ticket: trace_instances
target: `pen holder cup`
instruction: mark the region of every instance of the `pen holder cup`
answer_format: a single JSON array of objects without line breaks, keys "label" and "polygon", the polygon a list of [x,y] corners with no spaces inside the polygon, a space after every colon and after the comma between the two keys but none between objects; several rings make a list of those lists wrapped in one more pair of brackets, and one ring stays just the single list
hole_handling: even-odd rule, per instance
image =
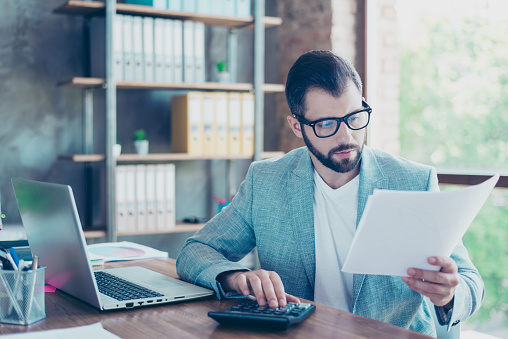
[{"label": "pen holder cup", "polygon": [[10,270],[0,270],[0,323],[4,323],[25,325],[33,323],[46,317],[45,310],[45,300],[44,287],[45,267],[41,267],[35,270],[22,271]]}]

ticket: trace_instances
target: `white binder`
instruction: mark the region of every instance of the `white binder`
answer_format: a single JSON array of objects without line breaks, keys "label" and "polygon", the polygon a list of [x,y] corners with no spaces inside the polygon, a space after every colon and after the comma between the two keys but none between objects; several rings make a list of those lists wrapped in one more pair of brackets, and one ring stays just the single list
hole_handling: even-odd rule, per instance
[{"label": "white binder", "polygon": [[223,6],[222,5],[223,11],[222,15],[229,16],[235,16],[236,12],[236,7],[235,9],[236,4],[236,0],[222,0]]},{"label": "white binder", "polygon": [[224,10],[223,5],[223,0],[209,0],[210,4],[210,14],[217,15],[223,15]]},{"label": "white binder", "polygon": [[195,71],[194,40],[194,22],[187,20],[183,22],[183,73],[184,77],[183,79],[185,83],[195,83]]},{"label": "white binder", "polygon": [[195,0],[182,0],[182,11],[189,12],[195,12],[196,10],[196,4]]},{"label": "white binder", "polygon": [[195,83],[205,83],[205,24],[202,22],[194,22],[194,43],[195,43],[194,47],[195,65],[194,64],[195,70]]},{"label": "white binder", "polygon": [[166,220],[165,229],[173,229],[176,225],[175,199],[175,164],[165,164],[165,191],[166,213]]},{"label": "white binder", "polygon": [[126,168],[126,210],[127,210],[125,231],[130,232],[135,231],[136,227],[136,195],[135,190],[136,192],[135,182],[136,174],[135,176],[136,166],[134,165],[127,165]]},{"label": "white binder", "polygon": [[122,36],[123,40],[123,70],[124,80],[128,81],[132,81],[135,79],[134,74],[134,58],[132,26],[133,22],[133,17],[129,15],[123,15],[123,32]]},{"label": "white binder", "polygon": [[146,196],[145,180],[146,172],[146,165],[135,165],[135,183],[136,188],[135,192],[136,208],[136,231],[143,231],[147,229],[147,219]]},{"label": "white binder", "polygon": [[146,165],[146,195],[147,217],[147,230],[153,230],[157,228],[156,222],[155,193],[155,188],[156,184],[155,179],[155,165]]},{"label": "white binder", "polygon": [[166,81],[165,68],[165,53],[164,48],[166,43],[165,34],[165,20],[161,18],[155,18],[154,21],[154,69],[155,75],[154,82],[162,83]]},{"label": "white binder", "polygon": [[113,71],[114,77],[117,81],[120,80],[124,80],[123,59],[123,15],[117,13],[114,17],[113,26]]},{"label": "white binder", "polygon": [[202,112],[203,130],[203,154],[206,155],[213,156],[217,154],[216,147],[216,139],[217,133],[216,129],[215,106],[215,94],[210,92],[204,92],[203,95],[203,108]]},{"label": "white binder", "polygon": [[166,188],[165,179],[165,166],[167,165],[161,164],[157,164],[155,171],[155,179],[156,183],[155,188],[155,193],[156,201],[155,199],[156,220],[157,230],[163,230],[166,226],[166,217],[165,208],[166,210],[165,201],[165,186]]},{"label": "white binder", "polygon": [[175,50],[174,43],[175,39],[173,34],[174,20],[166,19],[161,19],[162,21],[164,33],[164,38],[161,44],[163,48],[164,68],[164,82],[169,83],[175,83],[174,66],[174,56]]},{"label": "white binder", "polygon": [[126,222],[127,215],[126,198],[126,166],[117,166],[116,169],[116,223],[118,232],[125,232],[128,226]]},{"label": "white binder", "polygon": [[151,17],[143,17],[143,45],[144,73],[144,81],[149,82],[154,82],[155,75],[154,72],[154,19]]},{"label": "white binder", "polygon": [[251,1],[249,0],[236,0],[236,15],[240,17],[250,17],[251,15]]},{"label": "white binder", "polygon": [[210,5],[210,0],[196,0],[196,11],[200,13],[210,13],[211,10]]},{"label": "white binder", "polygon": [[134,68],[134,81],[140,81],[138,82],[144,81],[143,68],[144,70],[143,51],[143,17],[134,16],[133,19],[132,29],[133,41]]},{"label": "white binder", "polygon": [[[181,11],[182,9],[182,0],[168,0],[168,10],[173,11]],[[190,0],[186,0],[188,1]]]},{"label": "white binder", "polygon": [[174,82],[179,83],[183,82],[183,25],[183,21],[179,20],[172,20],[173,24],[173,76]]}]

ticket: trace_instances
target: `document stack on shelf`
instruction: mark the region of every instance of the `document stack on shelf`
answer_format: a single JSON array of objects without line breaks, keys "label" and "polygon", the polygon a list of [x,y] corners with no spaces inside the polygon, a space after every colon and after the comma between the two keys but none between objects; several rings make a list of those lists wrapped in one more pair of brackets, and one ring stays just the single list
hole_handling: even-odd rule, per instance
[{"label": "document stack on shelf", "polygon": [[116,186],[117,228],[119,233],[127,233],[171,230],[176,226],[175,212],[175,164],[165,164],[147,165],[139,164],[137,165],[121,165],[116,167]]},{"label": "document stack on shelf", "polygon": [[[157,18],[116,14],[112,28],[114,29],[113,42],[114,74],[117,81],[155,82],[160,83],[205,83],[206,70],[205,65],[205,25],[201,22],[185,21],[174,19]],[[91,76],[100,77],[105,77],[104,48],[105,44],[104,37],[105,23],[104,18],[93,17],[90,22],[90,46]]]},{"label": "document stack on shelf", "polygon": [[207,155],[212,156],[227,155],[236,156],[234,155],[252,156],[254,148],[254,95],[250,93],[202,92],[192,92],[172,98],[171,118],[172,122],[172,151],[176,153],[185,153],[195,155]]},{"label": "document stack on shelf", "polygon": [[133,4],[150,6],[159,9],[166,9],[174,11],[194,12],[217,15],[228,16],[251,17],[251,0],[126,0],[125,2],[129,4]]}]

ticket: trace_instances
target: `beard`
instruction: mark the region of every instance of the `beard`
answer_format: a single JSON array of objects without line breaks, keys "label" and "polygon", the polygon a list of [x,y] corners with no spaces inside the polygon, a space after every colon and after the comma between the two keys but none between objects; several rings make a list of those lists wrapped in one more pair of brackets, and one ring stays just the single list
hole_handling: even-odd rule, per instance
[{"label": "beard", "polygon": [[[330,150],[327,155],[324,154],[317,150],[308,138],[302,125],[301,130],[305,144],[314,156],[326,167],[336,172],[341,173],[346,173],[351,171],[356,168],[361,159],[361,155],[363,150],[363,143],[361,146],[354,144],[346,144],[340,145]],[[356,151],[356,157],[351,158],[336,160],[333,157],[334,153],[340,152],[346,150]]]}]

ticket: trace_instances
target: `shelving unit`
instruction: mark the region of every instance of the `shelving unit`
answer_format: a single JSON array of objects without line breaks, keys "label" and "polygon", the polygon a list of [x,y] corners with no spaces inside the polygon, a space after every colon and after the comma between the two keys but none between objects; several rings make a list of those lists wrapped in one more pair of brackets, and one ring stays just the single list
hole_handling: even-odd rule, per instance
[{"label": "shelving unit", "polygon": [[[194,232],[204,225],[200,224],[187,224],[177,223],[176,227],[170,230],[121,233],[117,234],[116,228],[115,169],[118,163],[166,162],[192,160],[219,160],[253,159],[246,156],[197,156],[175,153],[149,154],[145,156],[134,154],[123,154],[116,158],[113,155],[113,146],[116,142],[116,123],[117,119],[116,100],[116,90],[190,90],[254,92],[255,96],[254,160],[282,155],[281,152],[263,152],[263,117],[264,93],[283,92],[285,86],[278,84],[264,84],[265,28],[280,25],[283,19],[275,17],[265,17],[265,0],[254,0],[254,15],[247,18],[161,10],[147,6],[118,3],[114,0],[106,0],[105,2],[70,0],[52,11],[56,13],[69,15],[94,16],[105,16],[105,78],[77,77],[58,83],[59,86],[83,89],[83,114],[84,154],[59,155],[58,159],[79,163],[83,163],[87,166],[97,162],[104,162],[106,191],[106,227],[102,229],[85,231],[85,237],[90,238],[106,237],[106,241],[116,241],[118,235],[154,234],[165,233]],[[214,82],[196,83],[168,83],[117,81],[113,74],[113,57],[112,44],[113,38],[112,23],[116,13],[123,14],[168,18],[202,22],[208,26],[222,26],[230,29],[229,42],[237,29],[254,29],[254,83],[218,83]],[[92,132],[93,112],[93,90],[104,88],[106,101],[105,116],[105,144],[106,154],[93,154],[93,136]],[[228,57],[235,56],[235,51],[229,48]]]}]

